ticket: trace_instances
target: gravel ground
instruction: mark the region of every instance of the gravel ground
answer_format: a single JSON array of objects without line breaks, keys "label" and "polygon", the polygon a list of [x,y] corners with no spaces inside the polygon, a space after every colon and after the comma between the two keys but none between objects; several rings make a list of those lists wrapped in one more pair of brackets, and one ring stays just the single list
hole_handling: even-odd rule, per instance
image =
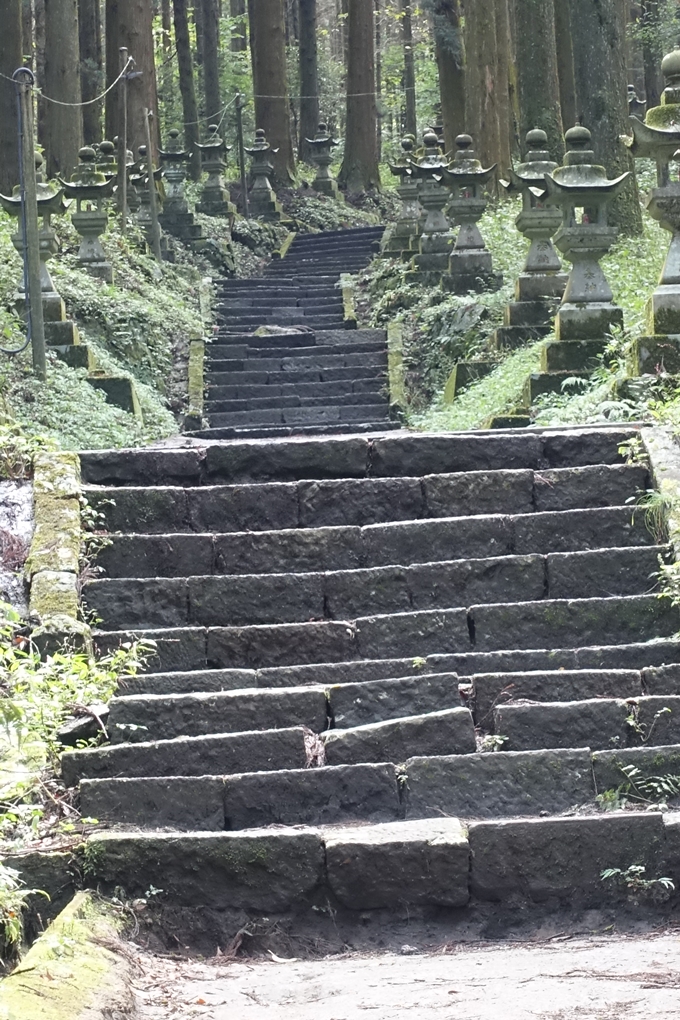
[{"label": "gravel ground", "polygon": [[533,1018],[549,1020],[631,1020],[651,1016],[658,1020],[680,1018],[680,934],[660,934],[599,936],[588,939],[559,936],[541,943],[450,945],[435,954],[346,955],[314,961],[279,958],[228,962],[222,957],[200,962],[139,954],[141,969],[135,982],[141,1020],[202,1017],[211,1020],[353,1020],[372,1017],[381,1020],[522,1020]]}]

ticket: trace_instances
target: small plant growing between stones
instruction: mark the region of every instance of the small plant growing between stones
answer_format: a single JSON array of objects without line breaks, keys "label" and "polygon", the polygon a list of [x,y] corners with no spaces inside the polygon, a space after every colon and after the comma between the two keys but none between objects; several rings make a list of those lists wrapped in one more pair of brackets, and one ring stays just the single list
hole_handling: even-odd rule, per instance
[{"label": "small plant growing between stones", "polygon": [[427,664],[427,659],[420,657],[415,657],[412,662],[413,669],[423,670],[422,669],[426,668]]},{"label": "small plant growing between stones", "polygon": [[636,905],[643,901],[650,901],[656,903],[663,903],[668,901],[675,891],[675,883],[668,877],[646,878],[646,867],[642,865],[631,865],[626,869],[612,868],[603,870],[600,876],[602,883],[610,883],[626,890],[630,901]]},{"label": "small plant growing between stones", "polygon": [[80,504],[80,515],[82,532],[81,581],[90,576],[95,576],[101,571],[93,564],[97,556],[105,548],[111,544],[111,540],[106,533],[106,517],[101,508],[108,505],[115,506],[115,501],[108,499],[99,501],[98,507],[93,507],[82,493],[79,498]]},{"label": "small plant growing between stones", "polygon": [[636,435],[621,443],[618,448],[618,453],[624,460],[627,465],[648,465],[648,457],[642,440],[640,436]]},{"label": "small plant growing between stones", "polygon": [[41,890],[26,888],[18,871],[0,862],[0,920],[2,951],[0,955],[6,960],[17,955],[23,935],[23,916],[27,900],[30,896],[39,895],[49,898],[48,894]]},{"label": "small plant growing between stones", "polygon": [[495,734],[489,734],[482,738],[479,748],[481,752],[489,752],[491,753],[501,751],[509,738],[507,736]]},{"label": "small plant growing between stones", "polygon": [[644,522],[647,529],[658,545],[663,544],[667,539],[667,522],[669,515],[678,509],[678,504],[676,498],[668,494],[653,490],[648,490],[635,497],[631,497],[635,502],[632,518],[632,524],[635,520],[636,512],[640,509],[644,514]]},{"label": "small plant growing between stones", "polygon": [[641,744],[648,744],[655,728],[660,719],[672,713],[670,707],[663,707],[656,712],[651,723],[647,726],[639,721],[639,705],[635,702],[630,702],[630,711],[625,721],[627,726],[637,735]]},{"label": "small plant growing between stones", "polygon": [[619,765],[620,770],[626,780],[616,788],[605,791],[595,798],[602,811],[618,810],[626,807],[630,804],[656,807],[660,810],[667,810],[670,799],[680,796],[680,777],[668,774],[645,776],[639,768],[633,765]]}]

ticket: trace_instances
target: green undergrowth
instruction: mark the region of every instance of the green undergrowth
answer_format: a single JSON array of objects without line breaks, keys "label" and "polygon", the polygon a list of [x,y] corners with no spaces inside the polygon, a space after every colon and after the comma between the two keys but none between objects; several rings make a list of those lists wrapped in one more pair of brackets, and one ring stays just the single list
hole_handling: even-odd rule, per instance
[{"label": "green undergrowth", "polygon": [[[87,652],[64,647],[43,658],[27,636],[18,614],[8,605],[0,602],[0,853],[19,850],[38,843],[56,845],[72,839],[94,821],[82,823],[69,791],[65,789],[59,777],[59,756],[63,748],[58,736],[66,718],[75,715],[89,716],[89,706],[105,704],[114,693],[122,677],[134,675],[141,667],[145,656],[151,649],[138,642],[124,644],[111,654],[97,658]],[[79,747],[94,744],[96,740],[80,742]]]}]

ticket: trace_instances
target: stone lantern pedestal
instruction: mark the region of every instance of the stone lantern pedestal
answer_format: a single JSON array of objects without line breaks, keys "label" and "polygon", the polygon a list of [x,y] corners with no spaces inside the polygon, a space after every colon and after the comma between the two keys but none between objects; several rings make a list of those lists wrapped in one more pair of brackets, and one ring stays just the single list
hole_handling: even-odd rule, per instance
[{"label": "stone lantern pedestal", "polygon": [[316,176],[311,186],[314,190],[329,197],[339,200],[345,200],[339,191],[337,183],[330,174],[330,166],[332,162],[332,149],[339,144],[329,133],[326,123],[320,123],[315,139],[305,139],[312,149],[311,158],[317,168]]},{"label": "stone lantern pedestal", "polygon": [[163,229],[195,250],[201,250],[205,244],[201,226],[195,220],[195,215],[190,209],[185,195],[184,184],[186,177],[186,166],[192,155],[183,150],[177,128],[169,131],[169,139],[166,149],[160,151],[160,156],[165,184],[165,195],[162,213],[159,220]]},{"label": "stone lantern pedestal", "polygon": [[258,218],[279,222],[283,216],[283,210],[272,187],[269,177],[274,168],[270,160],[270,154],[273,150],[267,141],[263,129],[257,129],[254,143],[252,147],[245,150],[252,159],[251,170],[252,183],[248,198],[251,214]]},{"label": "stone lantern pedestal", "polygon": [[419,243],[419,252],[412,259],[413,276],[423,283],[432,285],[441,283],[442,275],[448,271],[449,258],[455,239],[445,212],[448,197],[446,189],[441,184],[442,175],[448,163],[441,151],[436,133],[428,130],[423,137],[423,151],[417,163],[413,164],[412,173],[420,183],[418,194],[420,204],[426,214]]},{"label": "stone lantern pedestal", "polygon": [[96,168],[96,154],[94,148],[84,147],[79,152],[80,164],[69,182],[60,182],[67,197],[76,201],[76,210],[71,217],[74,226],[82,239],[78,254],[79,260],[89,274],[103,280],[109,284],[113,284],[113,267],[107,260],[99,238],[106,229],[108,222],[108,213],[104,203],[113,194],[114,182]]},{"label": "stone lantern pedestal", "polygon": [[226,169],[226,157],[230,149],[219,134],[217,125],[209,125],[208,130],[208,142],[197,145],[202,154],[202,163],[203,169],[208,175],[202,190],[200,202],[196,206],[197,211],[206,215],[225,217],[229,220],[230,229],[233,224],[236,213],[236,206],[231,202],[231,198],[224,179],[224,173]]},{"label": "stone lantern pedestal", "polygon": [[650,192],[646,200],[647,211],[672,237],[659,282],[650,299],[647,308],[647,328],[649,335],[636,340],[633,345],[630,368],[634,374],[680,373],[680,182],[670,180],[670,162],[680,160],[680,49],[665,56],[661,67],[666,83],[660,106],[647,110],[644,123],[637,117],[630,117],[632,137],[625,140],[636,158],[653,158],[657,165],[657,187]]},{"label": "stone lantern pedestal", "polygon": [[477,224],[489,204],[484,196],[485,186],[494,174],[495,166],[484,170],[472,149],[472,137],[464,134],[456,138],[457,151],[452,164],[442,172],[442,182],[452,193],[448,208],[451,222],[459,225],[458,235],[449,259],[448,274],[442,278],[442,286],[447,290],[462,294],[472,291],[497,290],[503,285],[503,275],[493,272],[492,255],[487,248]]},{"label": "stone lantern pedestal", "polygon": [[401,207],[396,224],[385,232],[381,245],[381,253],[387,257],[400,257],[408,261],[419,251],[420,224],[421,208],[419,200],[419,182],[413,171],[412,161],[414,142],[411,136],[406,136],[401,143],[403,152],[402,163],[390,164],[390,172],[400,180],[397,192],[401,200]]},{"label": "stone lantern pedestal", "polygon": [[[562,209],[562,224],[555,237],[555,245],[573,265],[555,321],[556,342],[546,342],[541,355],[542,373],[531,377],[527,389],[529,402],[540,392],[559,392],[566,376],[589,376],[606,346],[612,328],[623,326],[623,311],[613,301],[613,293],[599,263],[618,237],[618,230],[608,225],[606,213],[607,205],[620,191],[629,175],[625,174],[614,180],[607,180],[605,168],[594,164],[590,132],[584,127],[576,126],[565,133],[567,149],[563,165],[545,176],[549,201]],[[584,212],[579,220],[578,209]]]},{"label": "stone lantern pedestal", "polygon": [[527,153],[525,161],[515,170],[509,170],[509,181],[500,181],[509,194],[522,194],[522,210],[515,222],[519,230],[529,240],[530,245],[523,269],[515,284],[515,301],[506,306],[504,313],[504,325],[494,332],[493,342],[498,350],[517,348],[529,340],[541,338],[551,332],[551,323],[564,292],[568,277],[562,270],[562,265],[551,239],[563,220],[559,208],[547,206],[544,175],[557,169],[558,164],[551,160],[546,150],[547,136],[543,131],[536,129],[527,133]]}]

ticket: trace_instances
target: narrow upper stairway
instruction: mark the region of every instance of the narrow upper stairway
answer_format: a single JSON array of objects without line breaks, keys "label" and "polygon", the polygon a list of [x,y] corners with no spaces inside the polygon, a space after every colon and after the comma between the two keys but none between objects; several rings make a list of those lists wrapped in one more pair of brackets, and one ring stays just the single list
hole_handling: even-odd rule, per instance
[{"label": "narrow upper stairway", "polygon": [[679,817],[652,811],[597,813],[596,796],[625,782],[624,766],[633,765],[644,775],[667,772],[680,755],[680,652],[678,611],[655,591],[655,574],[670,551],[629,503],[651,485],[646,465],[625,463],[619,448],[636,430],[620,428],[493,434],[346,436],[215,443],[183,449],[92,452],[81,455],[87,499],[105,514],[112,542],[99,556],[104,576],[85,585],[85,603],[102,618],[96,642],[103,651],[136,634],[158,642],[152,673],[133,678],[112,704],[109,746],[63,754],[66,783],[80,786],[82,812],[114,828],[95,837],[98,878],[136,892],[152,881],[180,901],[268,911],[330,901],[352,910],[397,905],[461,906],[477,898],[602,896],[601,870],[639,863],[673,876],[680,868]]},{"label": "narrow upper stairway", "polygon": [[[339,274],[359,271],[371,261],[382,233],[382,228],[372,228],[297,236],[284,258],[271,264],[262,278],[223,280],[220,285],[217,319],[219,327],[208,349],[205,376],[207,398],[204,410],[209,428],[191,434],[208,438],[264,437],[309,432],[339,432],[384,430],[394,427],[390,421],[387,340],[385,330],[356,330],[356,319],[346,320]],[[257,336],[256,330],[265,325],[278,327],[280,331]]]}]

